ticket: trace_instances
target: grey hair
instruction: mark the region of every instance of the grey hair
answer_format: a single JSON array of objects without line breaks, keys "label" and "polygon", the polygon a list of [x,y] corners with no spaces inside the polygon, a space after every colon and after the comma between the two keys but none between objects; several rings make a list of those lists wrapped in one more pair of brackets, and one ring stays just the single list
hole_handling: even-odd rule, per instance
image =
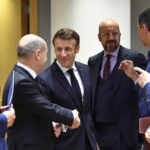
[{"label": "grey hair", "polygon": [[20,41],[18,45],[17,50],[18,57],[28,57],[32,55],[30,54],[33,54],[37,49],[38,51],[38,49],[42,51],[46,49],[47,47],[46,42],[41,38],[35,35],[27,35],[23,37]]}]

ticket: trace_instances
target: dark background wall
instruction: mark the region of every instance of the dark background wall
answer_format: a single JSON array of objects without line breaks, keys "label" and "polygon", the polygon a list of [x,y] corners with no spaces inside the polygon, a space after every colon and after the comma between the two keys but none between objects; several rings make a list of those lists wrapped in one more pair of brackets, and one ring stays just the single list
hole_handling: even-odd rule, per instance
[{"label": "dark background wall", "polygon": [[50,61],[51,55],[50,57],[51,37],[51,16],[50,12],[51,14],[50,8],[51,10],[51,1],[49,0],[38,0],[38,25],[39,36],[40,36],[45,39],[48,45],[48,59],[46,65],[46,67],[49,66],[51,59]]}]

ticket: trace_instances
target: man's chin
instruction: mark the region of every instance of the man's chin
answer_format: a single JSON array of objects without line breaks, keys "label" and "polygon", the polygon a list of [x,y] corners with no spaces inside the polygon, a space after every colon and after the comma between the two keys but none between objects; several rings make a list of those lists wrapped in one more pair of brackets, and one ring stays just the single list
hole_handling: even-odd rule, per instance
[{"label": "man's chin", "polygon": [[110,52],[114,52],[115,50],[115,48],[108,48],[104,51]]},{"label": "man's chin", "polygon": [[67,68],[67,64],[63,63],[61,63],[61,66]]}]

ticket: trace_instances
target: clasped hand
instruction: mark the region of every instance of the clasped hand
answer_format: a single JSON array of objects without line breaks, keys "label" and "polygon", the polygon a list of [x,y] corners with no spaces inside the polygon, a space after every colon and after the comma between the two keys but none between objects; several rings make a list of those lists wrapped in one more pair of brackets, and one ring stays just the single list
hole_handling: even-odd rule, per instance
[{"label": "clasped hand", "polygon": [[[65,128],[69,128],[72,129],[76,128],[80,126],[80,122],[79,113],[75,108],[72,112],[73,114],[74,120],[72,124],[72,126],[66,126],[65,124]],[[60,123],[52,122],[53,127],[55,136],[58,138],[61,133],[62,127],[62,125]]]}]

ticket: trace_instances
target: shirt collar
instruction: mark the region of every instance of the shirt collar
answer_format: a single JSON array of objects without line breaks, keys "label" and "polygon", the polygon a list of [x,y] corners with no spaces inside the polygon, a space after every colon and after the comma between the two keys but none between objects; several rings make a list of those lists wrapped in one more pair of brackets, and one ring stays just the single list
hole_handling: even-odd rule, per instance
[{"label": "shirt collar", "polygon": [[70,68],[69,69],[62,66],[61,65],[58,61],[57,59],[56,61],[57,65],[59,66],[63,73],[67,72],[68,70],[72,68],[73,70],[77,70],[76,65],[75,67],[75,62],[74,62],[72,67]]},{"label": "shirt collar", "polygon": [[27,66],[19,62],[18,61],[17,65],[23,68],[30,73],[31,76],[35,79],[37,75],[36,72]]},{"label": "shirt collar", "polygon": [[[119,48],[120,50],[120,45],[119,45],[114,52],[111,53],[112,56],[117,57],[118,56]],[[107,55],[105,51],[104,52],[104,57]]]}]

